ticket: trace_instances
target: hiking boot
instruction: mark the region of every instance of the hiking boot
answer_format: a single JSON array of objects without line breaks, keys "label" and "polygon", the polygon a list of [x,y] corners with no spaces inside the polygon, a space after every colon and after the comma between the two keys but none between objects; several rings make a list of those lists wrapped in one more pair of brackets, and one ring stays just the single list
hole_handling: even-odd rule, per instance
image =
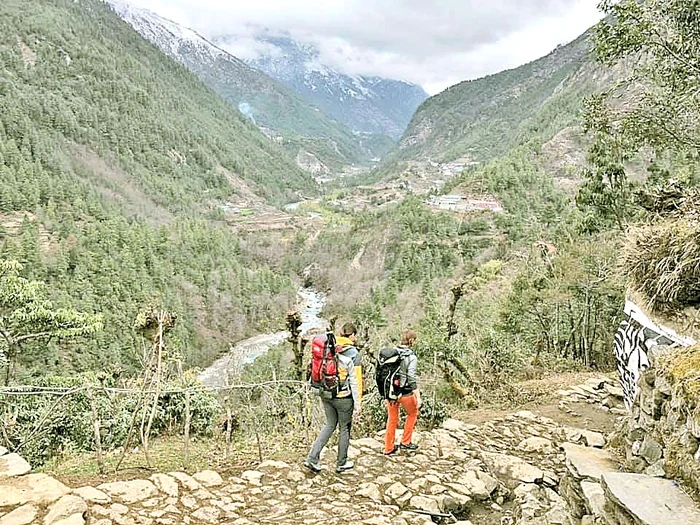
[{"label": "hiking boot", "polygon": [[395,454],[398,450],[397,446],[396,448],[395,446],[391,451],[387,452],[383,452],[383,455],[388,456]]},{"label": "hiking boot", "polygon": [[413,451],[417,450],[419,448],[418,445],[411,443],[407,445],[403,444],[399,444],[402,449]]},{"label": "hiking boot", "polygon": [[336,468],[336,472],[339,473],[343,472],[350,469],[354,468],[354,462],[352,461],[347,461],[342,465],[338,465]]},{"label": "hiking boot", "polygon": [[310,470],[314,473],[318,473],[322,471],[323,467],[317,463],[315,463],[307,459],[304,463],[305,467]]}]

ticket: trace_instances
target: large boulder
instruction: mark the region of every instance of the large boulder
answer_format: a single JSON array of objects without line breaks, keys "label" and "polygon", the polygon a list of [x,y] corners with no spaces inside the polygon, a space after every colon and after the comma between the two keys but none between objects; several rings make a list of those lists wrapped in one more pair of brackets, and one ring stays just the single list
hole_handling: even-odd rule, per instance
[{"label": "large boulder", "polygon": [[[223,484],[223,480],[220,475],[216,472],[211,470],[204,470],[193,475],[193,478],[204,486],[210,488],[219,486]],[[290,466],[284,464],[288,468]]]},{"label": "large boulder", "polygon": [[85,517],[88,509],[87,505],[83,499],[75,495],[65,495],[51,505],[44,520],[44,525],[53,525],[63,520],[70,519],[77,522]]},{"label": "large boulder", "polygon": [[177,498],[179,495],[179,487],[176,481],[173,477],[166,474],[156,473],[151,476],[150,479],[160,491],[168,495],[168,496]]},{"label": "large boulder", "polygon": [[133,503],[151,498],[158,494],[158,490],[152,482],[147,480],[134,480],[101,484],[97,488],[115,498],[117,498],[126,503]]},{"label": "large boulder", "polygon": [[535,466],[517,457],[504,454],[488,453],[484,452],[482,455],[484,463],[489,467],[490,471],[497,475],[509,488],[513,489],[521,483],[536,483],[543,480],[544,474],[542,470]]},{"label": "large boulder", "polygon": [[644,525],[681,525],[700,524],[700,511],[691,498],[684,493],[674,481],[638,474],[632,474],[615,472],[602,474],[602,483],[607,501],[607,506],[614,515],[617,520],[623,523],[630,523]]},{"label": "large boulder", "polygon": [[602,474],[610,472],[616,472],[618,468],[617,464],[612,456],[606,451],[600,449],[582,446],[571,443],[564,443],[562,446],[566,455],[566,464],[569,471],[574,478],[578,480],[600,481]]},{"label": "large boulder", "polygon": [[55,479],[43,474],[30,474],[16,478],[8,478],[0,481],[0,509],[4,507],[13,507],[29,503],[36,503],[40,505],[47,505],[57,500],[70,492],[70,489]]},{"label": "large boulder", "polygon": [[10,477],[21,476],[30,472],[31,468],[30,464],[20,456],[17,454],[14,453],[10,454],[0,455],[0,479]]}]

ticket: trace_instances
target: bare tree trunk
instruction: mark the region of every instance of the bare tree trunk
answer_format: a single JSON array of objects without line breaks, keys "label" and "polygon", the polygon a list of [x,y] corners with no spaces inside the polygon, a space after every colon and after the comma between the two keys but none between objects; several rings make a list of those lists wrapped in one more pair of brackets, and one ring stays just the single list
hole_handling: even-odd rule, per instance
[{"label": "bare tree trunk", "polygon": [[101,439],[101,434],[100,430],[101,424],[93,391],[88,389],[88,395],[90,402],[93,422],[96,458],[100,475],[105,473],[105,467],[103,457]]},{"label": "bare tree trunk", "polygon": [[225,379],[226,394],[223,401],[225,405],[226,411],[226,431],[225,435],[226,447],[226,457],[227,462],[230,459],[231,453],[232,423],[232,413],[230,401],[229,380],[228,376],[226,376]]},{"label": "bare tree trunk", "polygon": [[449,306],[448,314],[447,331],[447,341],[449,342],[453,336],[457,334],[456,324],[454,320],[456,313],[456,308],[460,299],[464,294],[464,284],[459,284],[452,287],[451,291],[453,295],[453,298]]},{"label": "bare tree trunk", "polygon": [[162,364],[164,344],[163,339],[163,329],[165,312],[161,310],[158,314],[158,332],[154,350],[156,354],[156,369],[151,384],[155,384],[155,390],[154,397],[148,421],[142,433],[142,443],[143,445],[148,467],[153,468],[149,452],[149,441],[150,433],[157,410],[162,384]]},{"label": "bare tree trunk", "polygon": [[[127,433],[120,457],[115,468],[115,472],[118,471],[127,453],[136,425],[137,418],[142,409],[142,406],[145,401],[146,394],[142,391],[137,401]],[[147,374],[147,370],[144,370],[143,376],[143,380],[145,384]]]},{"label": "bare tree trunk", "polygon": [[445,379],[451,387],[460,397],[465,398],[469,396],[468,390],[458,382],[453,376],[451,372],[446,364],[442,364],[441,366],[443,373]]},{"label": "bare tree trunk", "polygon": [[292,348],[294,356],[293,361],[293,374],[296,379],[303,382],[305,378],[305,373],[303,365],[303,360],[304,348],[306,343],[301,336],[301,330],[302,318],[300,312],[295,311],[293,312],[288,312],[286,316],[286,327],[290,334],[288,341],[292,344]]},{"label": "bare tree trunk", "polygon": [[255,432],[257,444],[259,460],[260,463],[264,462],[263,461],[263,453],[261,440],[260,436],[260,432],[256,426]]},{"label": "bare tree trunk", "polygon": [[586,367],[591,367],[590,345],[589,334],[591,311],[590,290],[587,286],[585,296],[585,313],[583,331],[583,339],[584,361]]},{"label": "bare tree trunk", "polygon": [[13,343],[13,339],[9,337],[9,344],[7,350],[6,359],[7,363],[5,369],[4,386],[9,386],[10,381],[13,375],[15,359],[19,353],[19,350],[17,343]]},{"label": "bare tree trunk", "polygon": [[454,357],[448,357],[447,359],[449,363],[453,365],[467,380],[471,382],[471,378],[470,371],[461,361]]}]

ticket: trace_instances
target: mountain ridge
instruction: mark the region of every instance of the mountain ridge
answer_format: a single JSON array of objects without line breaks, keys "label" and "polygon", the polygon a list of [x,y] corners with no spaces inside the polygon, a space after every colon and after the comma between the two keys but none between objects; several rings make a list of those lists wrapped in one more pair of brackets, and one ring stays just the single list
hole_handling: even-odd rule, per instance
[{"label": "mountain ridge", "polygon": [[566,45],[561,45],[547,55],[524,65],[480,78],[459,83],[428,99],[419,107],[407,129],[395,148],[386,157],[378,172],[382,176],[395,175],[406,170],[414,163],[427,163],[448,164],[458,161],[466,165],[486,162],[506,154],[515,147],[536,136],[541,143],[549,141],[567,128],[579,128],[579,117],[583,99],[608,80],[609,74],[604,74],[591,58],[590,30]]},{"label": "mountain ridge", "polygon": [[368,163],[369,159],[383,155],[388,148],[385,141],[373,141],[371,137],[361,136],[312,105],[288,87],[247,64],[199,33],[161,16],[149,10],[136,7],[123,0],[105,0],[121,18],[131,25],[139,34],[169,56],[182,64],[202,81],[235,107],[267,135],[286,149],[292,158],[309,153],[318,158],[327,170],[338,169],[343,165]]}]

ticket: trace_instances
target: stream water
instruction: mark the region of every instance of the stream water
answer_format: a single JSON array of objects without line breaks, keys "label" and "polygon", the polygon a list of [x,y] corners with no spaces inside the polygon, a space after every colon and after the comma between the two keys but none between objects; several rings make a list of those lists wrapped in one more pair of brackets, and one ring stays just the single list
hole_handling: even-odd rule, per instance
[{"label": "stream water", "polygon": [[[270,348],[279,344],[289,337],[289,331],[280,331],[275,333],[263,334],[238,342],[228,353],[217,360],[210,366],[199,374],[199,380],[207,386],[214,388],[225,386],[227,374],[238,371],[244,366],[251,363],[257,358],[266,353]],[[298,301],[298,308],[301,312],[302,318],[301,330],[303,334],[318,329],[324,330],[327,325],[327,321],[319,316],[326,300],[323,294],[310,288],[302,288],[297,291]]]}]

